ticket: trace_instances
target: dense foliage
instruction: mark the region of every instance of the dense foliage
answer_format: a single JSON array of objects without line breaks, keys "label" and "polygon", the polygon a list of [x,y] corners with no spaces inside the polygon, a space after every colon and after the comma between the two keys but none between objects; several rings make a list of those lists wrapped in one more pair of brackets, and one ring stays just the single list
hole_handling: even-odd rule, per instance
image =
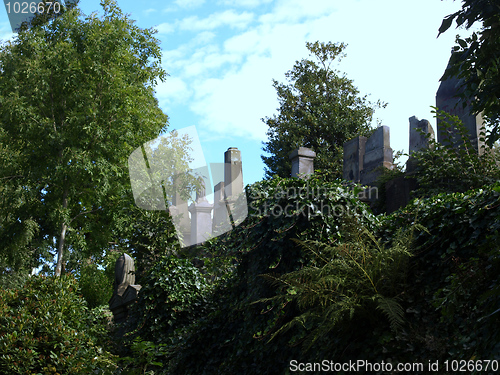
[{"label": "dense foliage", "polygon": [[405,208],[387,217],[384,221],[379,234],[382,238],[392,235],[397,228],[406,226],[413,221],[416,213],[431,234],[420,232],[416,239],[417,247],[410,273],[411,286],[405,295],[408,322],[405,335],[391,339],[399,358],[417,358],[433,360],[482,358],[499,360],[500,346],[500,333],[497,322],[500,305],[500,286],[498,276],[500,264],[500,183],[489,186],[463,193],[441,194],[430,198],[415,200]]},{"label": "dense foliage", "polygon": [[14,41],[3,44],[0,53],[0,211],[0,258],[4,258],[11,268],[38,266],[40,262],[52,262],[54,255],[58,256],[55,272],[59,276],[66,264],[68,270],[91,255],[99,262],[116,233],[119,216],[127,213],[119,209],[131,198],[130,183],[127,168],[127,159],[131,152],[166,129],[167,117],[161,110],[154,95],[154,85],[167,75],[161,67],[159,43],[152,30],[139,28],[121,11],[113,0],[102,0],[104,15],[98,18],[97,12],[85,17],[76,6],[48,22],[33,25],[20,31]]},{"label": "dense foliage", "polygon": [[[500,308],[499,266],[500,188],[498,184],[464,193],[444,194],[418,200],[389,216],[373,216],[351,191],[339,183],[323,183],[319,175],[307,180],[275,178],[246,187],[250,211],[247,220],[226,235],[209,241],[195,251],[197,258],[203,260],[200,270],[211,286],[200,282],[200,275],[188,262],[165,258],[154,268],[159,270],[179,264],[172,280],[163,273],[152,272],[141,300],[147,324],[143,325],[145,345],[157,365],[143,367],[170,374],[229,374],[236,373],[283,374],[290,370],[290,361],[319,362],[325,359],[340,362],[362,359],[375,363],[421,362],[427,365],[428,361],[479,358],[498,359],[500,332],[496,327],[496,317]],[[335,207],[336,214],[325,215],[326,206]],[[161,294],[161,290],[170,291],[172,299]],[[415,222],[425,226],[416,232]],[[190,311],[191,320],[185,314]]]},{"label": "dense foliage", "polygon": [[299,147],[307,147],[316,152],[315,167],[325,172],[331,181],[342,177],[343,143],[357,135],[369,135],[371,128],[371,121],[375,109],[386,105],[380,102],[370,103],[365,96],[359,96],[359,91],[347,77],[331,67],[333,63],[342,59],[346,45],[340,44],[315,42],[306,44],[312,58],[297,61],[292,69],[285,74],[289,83],[284,84],[274,80],[273,85],[277,92],[280,105],[278,115],[262,119],[268,127],[267,135],[269,140],[265,144],[264,151],[271,156],[261,156],[266,166],[266,176],[290,177],[291,163],[288,157],[289,153]]},{"label": "dense foliage", "polygon": [[[350,214],[371,228],[376,220],[350,190],[339,182],[323,184],[319,175],[307,180],[274,178],[247,187],[246,193],[249,200],[249,214],[244,222],[226,235],[209,241],[197,249],[197,257],[204,260],[201,270],[209,280],[214,280],[203,304],[205,311],[200,318],[187,325],[177,325],[156,335],[155,341],[163,343],[170,342],[170,347],[164,361],[169,366],[164,370],[170,373],[230,373],[245,367],[252,373],[275,373],[284,367],[293,353],[300,353],[300,348],[291,348],[287,343],[289,336],[278,337],[270,347],[266,343],[276,322],[292,317],[296,307],[279,303],[252,303],[259,299],[274,296],[274,291],[260,275],[269,272],[280,274],[298,269],[309,262],[306,252],[291,239],[299,238],[305,240],[322,239],[333,243],[341,237],[340,230],[344,218]],[[168,310],[163,312],[163,318],[158,315],[158,322],[172,315]],[[190,284],[182,284],[183,288],[188,288]],[[171,334],[173,327],[176,334]]]},{"label": "dense foliage", "polygon": [[89,311],[84,300],[78,295],[79,291],[77,281],[70,276],[52,277],[32,276],[23,287],[18,289],[0,290],[0,372],[7,374],[77,374],[86,375],[94,373],[99,374],[112,374],[116,367],[114,357],[103,348],[109,345],[106,335],[107,319],[98,311]]}]

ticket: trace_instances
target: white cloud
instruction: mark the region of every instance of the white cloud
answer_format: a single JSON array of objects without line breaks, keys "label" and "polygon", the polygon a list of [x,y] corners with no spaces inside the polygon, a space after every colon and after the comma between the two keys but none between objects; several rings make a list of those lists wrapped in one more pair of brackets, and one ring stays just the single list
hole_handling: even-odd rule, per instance
[{"label": "white cloud", "polygon": [[324,17],[329,15],[338,10],[338,2],[331,0],[278,0],[272,12],[267,14],[262,15],[259,19],[260,22],[264,24],[275,24],[280,22],[291,23],[297,22],[301,20]]},{"label": "white cloud", "polygon": [[218,5],[231,6],[251,7],[251,8],[266,4],[271,2],[274,0],[220,0],[217,3]]},{"label": "white cloud", "polygon": [[169,107],[172,104],[180,102],[184,102],[188,100],[192,93],[187,84],[181,78],[177,77],[168,77],[164,82],[160,82],[156,87],[156,95],[159,101],[161,106]]},{"label": "white cloud", "polygon": [[181,30],[197,31],[206,30],[212,30],[220,27],[227,26],[238,29],[242,29],[248,26],[248,24],[254,19],[254,14],[249,12],[237,13],[232,10],[227,10],[223,12],[214,13],[205,18],[200,18],[197,16],[193,16],[185,18],[178,22]]},{"label": "white cloud", "polygon": [[177,5],[180,7],[185,8],[195,8],[200,6],[204,4],[205,2],[205,0],[176,0],[175,3]]},{"label": "white cloud", "polygon": [[175,31],[175,27],[173,24],[169,23],[162,23],[155,27],[157,29],[159,34],[167,34],[172,33]]},{"label": "white cloud", "polygon": [[153,8],[148,8],[150,9],[143,10],[143,14],[144,13],[147,15],[151,14],[149,13],[153,13],[157,12],[157,10]]}]

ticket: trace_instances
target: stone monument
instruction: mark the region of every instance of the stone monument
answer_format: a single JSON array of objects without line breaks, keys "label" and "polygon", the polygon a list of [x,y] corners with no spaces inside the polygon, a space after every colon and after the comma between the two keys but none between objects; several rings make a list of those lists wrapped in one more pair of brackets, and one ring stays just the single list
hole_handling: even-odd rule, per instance
[{"label": "stone monument", "polygon": [[363,168],[360,173],[360,181],[362,185],[368,185],[373,186],[382,173],[381,166],[389,169],[393,169],[393,152],[390,146],[390,130],[388,126],[380,126],[375,131],[366,141],[365,146],[365,152],[363,156]]},{"label": "stone monument", "polygon": [[420,120],[415,116],[409,117],[409,154],[410,156],[406,164],[406,172],[410,174],[414,172],[416,168],[416,160],[411,156],[413,152],[421,151],[430,147],[430,141],[435,139],[434,131],[431,125],[427,119]]},{"label": "stone monument", "polygon": [[128,315],[128,306],[135,301],[141,288],[141,285],[135,285],[135,273],[134,260],[129,255],[125,253],[117,259],[115,266],[115,276],[113,296],[111,298],[109,302],[109,307],[113,314],[114,320],[117,324],[125,322]]},{"label": "stone monument", "polygon": [[363,159],[365,152],[365,147],[367,138],[363,136],[358,136],[344,143],[343,148],[344,152],[343,159],[343,179],[346,180],[352,181],[356,183],[360,183],[361,172],[363,169]]},{"label": "stone monument", "polygon": [[214,189],[214,212],[212,228],[214,235],[219,235],[229,231],[246,218],[248,209],[246,199],[242,199],[244,190],[241,152],[235,147],[230,147],[224,154],[224,181],[219,182]]},{"label": "stone monument", "polygon": [[203,178],[200,178],[200,187],[196,194],[196,200],[190,205],[189,210],[191,214],[191,237],[189,245],[200,244],[212,236],[212,222],[211,213],[213,208],[213,204],[209,203],[206,198],[205,182]]},{"label": "stone monument", "polygon": [[316,153],[312,149],[303,147],[298,147],[300,148],[296,149],[289,154],[289,158],[292,162],[292,166],[291,177],[307,178],[307,176],[314,173],[314,158],[316,157]]},{"label": "stone monument", "polygon": [[[464,92],[462,85],[464,81],[456,77],[451,77],[441,81],[441,82],[436,94],[436,107],[440,110],[447,112],[449,114],[457,116],[462,121],[466,128],[471,142],[476,151],[482,153],[484,149],[484,142],[480,140],[480,132],[484,130],[483,120],[481,114],[473,115],[470,114],[471,108],[470,100],[465,100],[458,96]],[[457,130],[451,128],[449,134],[443,126],[442,121],[438,119],[437,124],[437,134],[438,142],[443,144],[448,143],[455,145],[460,141]]]}]

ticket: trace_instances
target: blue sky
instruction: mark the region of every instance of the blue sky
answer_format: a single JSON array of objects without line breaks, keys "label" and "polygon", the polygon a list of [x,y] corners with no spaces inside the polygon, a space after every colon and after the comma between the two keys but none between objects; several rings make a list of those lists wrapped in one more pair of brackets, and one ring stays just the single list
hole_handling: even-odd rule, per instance
[{"label": "blue sky", "polygon": [[[263,179],[264,165],[261,160],[262,142],[266,140],[266,126],[260,119],[275,114],[279,104],[271,80],[285,81],[285,72],[292,68],[295,61],[308,56],[305,41],[343,42],[347,44],[347,56],[335,67],[351,78],[362,94],[369,94],[372,101],[379,99],[388,103],[387,108],[376,111],[375,118],[391,129],[391,148],[408,152],[408,118],[414,115],[421,119],[428,119],[435,129],[437,124],[432,116],[430,106],[435,104],[435,94],[439,85],[439,80],[447,64],[456,33],[464,31],[450,30],[436,39],[437,33],[443,17],[460,9],[462,2],[446,0],[211,0],[141,1],[119,0],[117,5],[143,28],[157,28],[163,54],[162,63],[169,75],[168,79],[157,86],[157,95],[161,107],[170,117],[170,130],[196,125],[206,161],[216,163],[223,162],[223,153],[230,147],[238,147],[242,154],[244,183],[248,184]],[[13,36],[6,12],[3,8],[0,12],[0,37],[3,41]],[[102,12],[98,0],[82,0],[80,6],[84,13]]]}]

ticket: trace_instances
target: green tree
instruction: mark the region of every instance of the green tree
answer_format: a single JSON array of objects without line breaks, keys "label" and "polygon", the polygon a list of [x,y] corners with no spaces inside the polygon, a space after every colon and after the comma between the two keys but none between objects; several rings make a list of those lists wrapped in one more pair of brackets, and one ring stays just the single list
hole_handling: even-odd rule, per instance
[{"label": "green tree", "polygon": [[266,177],[277,175],[281,177],[290,177],[291,163],[288,157],[289,153],[298,147],[309,147],[316,151],[315,168],[324,170],[330,178],[334,179],[342,176],[343,143],[353,137],[359,135],[368,135],[371,129],[370,124],[375,109],[386,106],[379,101],[372,103],[367,100],[367,96],[360,97],[358,89],[354,86],[352,81],[338,71],[331,68],[333,62],[345,56],[343,52],[346,46],[341,43],[305,43],[313,59],[303,59],[296,62],[292,70],[286,73],[288,83],[284,84],[274,80],[273,85],[277,92],[280,106],[278,115],[261,120],[269,127],[267,133],[269,140],[262,149],[272,156],[261,156],[266,166]]},{"label": "green tree", "polygon": [[471,112],[476,113],[482,112],[490,126],[486,139],[487,143],[490,147],[500,138],[500,95],[500,72],[498,68],[500,64],[500,5],[498,1],[486,0],[462,0],[462,9],[445,17],[439,30],[438,36],[448,30],[455,19],[457,27],[463,26],[468,30],[477,22],[482,23],[480,31],[474,32],[470,37],[463,39],[458,35],[456,41],[457,45],[453,48],[455,52],[442,79],[452,76],[456,76],[464,80],[464,91],[462,96],[472,103]]},{"label": "green tree", "polygon": [[154,87],[158,79],[164,80],[166,74],[161,67],[159,42],[151,29],[141,29],[124,15],[113,0],[102,0],[104,15],[100,18],[94,13],[87,17],[76,7],[47,23],[36,24],[20,30],[16,39],[1,46],[0,53],[0,170],[1,187],[0,212],[0,255],[14,263],[34,263],[49,259],[57,253],[56,275],[60,275],[63,270],[65,259],[73,255],[86,258],[93,254],[101,254],[109,246],[122,202],[131,196],[127,167],[127,158],[134,149],[166,130],[168,117],[162,112],[154,95]]}]

